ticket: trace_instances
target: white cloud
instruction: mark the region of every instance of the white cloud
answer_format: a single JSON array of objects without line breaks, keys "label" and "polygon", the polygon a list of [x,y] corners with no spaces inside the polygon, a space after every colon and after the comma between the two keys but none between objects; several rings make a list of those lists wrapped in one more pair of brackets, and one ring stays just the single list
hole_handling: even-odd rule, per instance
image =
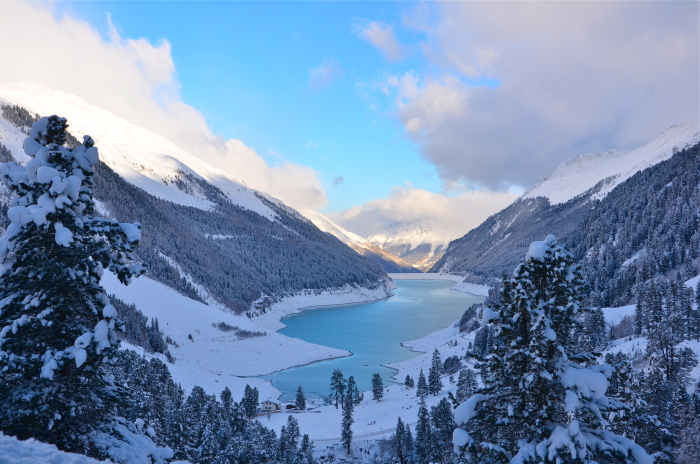
[{"label": "white cloud", "polygon": [[332,82],[340,78],[344,75],[344,70],[332,57],[324,60],[321,64],[309,70],[310,77],[309,82],[311,89],[315,91],[327,88],[331,85]]},{"label": "white cloud", "polygon": [[306,146],[306,148],[318,148],[320,145],[316,143],[310,142],[312,141],[307,141]]},{"label": "white cloud", "polygon": [[396,97],[396,113],[410,138],[419,144],[423,156],[437,167],[442,179],[504,190],[514,184],[528,187],[550,172],[563,160],[584,152],[634,148],[650,140],[675,123],[699,121],[700,67],[698,44],[698,2],[447,2],[438,4],[420,4],[404,25],[420,30],[427,38],[421,46],[431,70],[423,74],[411,73],[387,78],[386,83]]},{"label": "white cloud", "polygon": [[362,38],[381,51],[387,61],[393,62],[400,61],[406,56],[406,52],[403,46],[400,44],[395,35],[392,26],[382,22],[377,21],[357,20],[353,28],[355,33]]},{"label": "white cloud", "polygon": [[165,40],[155,45],[144,39],[123,39],[115,28],[111,26],[109,39],[105,40],[87,23],[66,15],[56,17],[50,4],[36,3],[0,2],[0,41],[3,45],[0,70],[0,82],[29,80],[78,96],[123,118],[159,134],[211,164],[241,178],[250,186],[278,197],[297,209],[316,209],[326,205],[326,195],[318,176],[311,168],[287,162],[272,168],[252,149],[239,140],[218,138],[210,130],[203,116],[194,108],[181,101],[170,44]]},{"label": "white cloud", "polygon": [[342,175],[335,177],[332,179],[332,183],[334,187],[336,187],[342,184],[344,184],[344,176]]},{"label": "white cloud", "polygon": [[389,225],[397,223],[408,223],[419,220],[429,222],[436,229],[445,231],[453,239],[462,236],[482,223],[485,219],[509,205],[517,197],[514,193],[479,191],[468,191],[455,196],[447,196],[433,193],[407,184],[403,187],[395,187],[387,198],[371,200],[360,206],[354,207],[332,216],[333,221],[345,228],[363,237],[367,237],[385,229]]}]

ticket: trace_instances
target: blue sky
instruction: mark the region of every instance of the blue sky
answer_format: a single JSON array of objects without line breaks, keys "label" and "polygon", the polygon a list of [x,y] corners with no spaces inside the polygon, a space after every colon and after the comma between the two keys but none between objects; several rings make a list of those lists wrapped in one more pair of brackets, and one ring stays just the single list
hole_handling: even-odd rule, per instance
[{"label": "blue sky", "polygon": [[[328,195],[327,212],[337,212],[388,194],[392,187],[409,183],[433,192],[441,192],[442,183],[434,168],[419,155],[417,145],[405,137],[403,126],[392,116],[393,96],[385,95],[374,87],[384,74],[399,74],[427,66],[417,52],[398,63],[387,62],[381,53],[354,32],[361,20],[378,20],[393,25],[399,40],[408,44],[420,42],[422,34],[400,27],[404,5],[400,3],[365,2],[79,2],[60,5],[78,17],[88,21],[106,37],[109,33],[107,14],[122,37],[146,38],[154,44],[163,39],[170,41],[183,101],[201,111],[214,132],[228,138],[237,138],[253,148],[273,166],[283,159],[313,167],[319,174]],[[310,84],[310,70],[333,60],[343,71],[327,87],[314,89]]]}]

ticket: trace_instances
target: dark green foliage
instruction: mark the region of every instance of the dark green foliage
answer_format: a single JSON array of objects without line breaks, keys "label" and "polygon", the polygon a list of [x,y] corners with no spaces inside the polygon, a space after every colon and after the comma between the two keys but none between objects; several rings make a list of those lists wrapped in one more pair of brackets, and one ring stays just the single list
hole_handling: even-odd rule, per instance
[{"label": "dark green foliage", "polygon": [[354,407],[354,400],[348,388],[343,404],[341,431],[341,442],[343,446],[347,451],[348,454],[351,454],[351,449],[353,432],[351,427],[354,421],[353,417]]},{"label": "dark green foliage", "polygon": [[419,398],[424,399],[428,396],[429,392],[428,385],[425,377],[423,373],[422,369],[421,369],[418,380],[417,387],[416,396]]},{"label": "dark green foliage", "polygon": [[415,449],[416,461],[420,464],[425,464],[429,462],[432,456],[432,433],[430,417],[428,410],[423,399],[422,398],[419,406],[418,419],[416,424]]},{"label": "dark green foliage", "polygon": [[330,389],[330,396],[331,400],[335,400],[336,410],[338,407],[339,403],[342,405],[344,399],[346,387],[345,381],[342,373],[343,372],[336,368],[332,374]]},{"label": "dark green foliage", "polygon": [[118,318],[124,322],[124,331],[117,334],[119,338],[134,345],[143,347],[149,353],[158,353],[165,354],[169,359],[173,359],[168,350],[167,342],[163,332],[160,328],[157,319],[152,319],[149,324],[148,318],[134,305],[128,305],[113,295],[110,295],[110,301],[117,310]]},{"label": "dark green foliage", "polygon": [[437,406],[431,408],[430,416],[432,428],[430,433],[431,441],[431,462],[448,464],[452,462],[453,450],[452,437],[455,426],[454,416],[451,405],[447,399],[443,397],[440,401]]},{"label": "dark green foliage", "polygon": [[351,398],[354,406],[356,406],[360,404],[364,398],[363,394],[360,393],[355,380],[354,381],[354,376],[350,376],[347,381],[347,383],[345,386],[345,396],[343,401],[347,400],[347,398]]},{"label": "dark green foliage", "polygon": [[442,391],[442,384],[441,377],[443,373],[443,367],[439,352],[436,348],[433,354],[431,366],[429,371],[428,380],[428,392],[433,395],[436,395]]},{"label": "dark green foliage", "polygon": [[602,352],[607,346],[607,326],[604,314],[601,309],[592,309],[583,315],[583,322],[579,331],[577,331],[579,348],[580,352]]},{"label": "dark green foliage", "polygon": [[407,375],[405,380],[404,384],[406,387],[406,388],[410,389],[414,387],[414,383],[415,383],[412,377],[409,376],[411,375]]},{"label": "dark green foliage", "polygon": [[4,119],[23,131],[23,132],[28,133],[33,124],[39,119],[39,115],[33,115],[24,108],[17,105],[6,105],[2,104],[0,107]]},{"label": "dark green foliage", "polygon": [[372,387],[373,399],[379,402],[384,395],[384,389],[382,380],[380,374],[374,372],[372,379]]},{"label": "dark green foliage", "polygon": [[450,375],[454,374],[460,370],[461,366],[461,362],[458,356],[451,356],[446,358],[443,364],[443,373],[446,375]]},{"label": "dark green foliage", "polygon": [[457,384],[456,401],[461,404],[474,394],[478,387],[478,383],[475,372],[468,368],[461,370]]},{"label": "dark green foliage", "polygon": [[295,406],[297,410],[306,410],[306,400],[303,389],[301,386],[299,386],[296,393]]},{"label": "dark green foliage", "polygon": [[243,410],[247,417],[252,419],[256,416],[258,408],[259,396],[257,387],[252,388],[247,384],[244,390],[244,395],[241,401],[241,406]]}]

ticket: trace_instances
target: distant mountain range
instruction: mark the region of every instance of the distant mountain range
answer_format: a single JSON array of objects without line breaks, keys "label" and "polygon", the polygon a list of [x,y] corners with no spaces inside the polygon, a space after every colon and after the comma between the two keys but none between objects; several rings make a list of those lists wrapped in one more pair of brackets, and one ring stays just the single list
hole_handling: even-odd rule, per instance
[{"label": "distant mountain range", "polygon": [[[101,158],[95,177],[95,193],[102,214],[124,221],[140,221],[144,228],[139,254],[148,266],[150,276],[196,300],[221,306],[237,313],[263,309],[281,297],[305,290],[324,290],[344,287],[348,285],[369,288],[384,287],[388,296],[391,283],[382,266],[388,263],[390,272],[401,272],[411,267],[381,250],[362,247],[360,241],[350,247],[335,237],[318,229],[311,221],[276,198],[247,187],[243,181],[209,165],[160,136],[124,120],[77,97],[28,82],[0,85],[0,154],[5,162],[13,159],[24,164],[28,159],[21,147],[27,131],[37,116],[56,114],[68,118],[69,132],[78,139],[89,134],[95,139]],[[6,211],[9,195],[3,190],[0,194],[0,202]],[[2,214],[0,225],[6,226],[7,218]]]}]

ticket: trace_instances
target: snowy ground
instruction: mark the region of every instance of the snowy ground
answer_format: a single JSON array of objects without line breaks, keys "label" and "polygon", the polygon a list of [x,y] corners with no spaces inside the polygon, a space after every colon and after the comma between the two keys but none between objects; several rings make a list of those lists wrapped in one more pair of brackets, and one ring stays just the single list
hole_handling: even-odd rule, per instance
[{"label": "snowy ground", "polygon": [[[276,398],[281,394],[268,380],[246,377],[265,375],[281,370],[318,361],[351,355],[346,351],[314,344],[274,332],[284,326],[280,321],[281,317],[309,306],[353,303],[386,298],[389,292],[383,288],[373,290],[349,288],[287,298],[276,304],[263,317],[251,319],[226,312],[213,305],[209,306],[192,300],[157,282],[145,277],[135,279],[128,287],[119,283],[115,276],[106,272],[102,284],[109,294],[114,294],[127,303],[134,304],[149,318],[158,318],[161,329],[178,343],[179,347],[168,347],[177,361],[168,366],[175,380],[188,392],[197,384],[210,394],[218,394],[228,385],[236,399],[242,397],[245,385],[249,384],[259,389],[261,398]],[[223,332],[211,325],[220,321],[246,330],[266,332],[265,336],[240,339],[231,332]]]},{"label": "snowy ground", "polygon": [[465,293],[468,293],[477,296],[488,296],[489,287],[488,286],[465,282],[463,276],[441,273],[390,273],[389,276],[394,280],[449,280],[457,283],[451,289]]},{"label": "snowy ground", "polygon": [[94,464],[103,463],[106,461],[100,461],[81,455],[60,451],[53,445],[46,444],[32,439],[21,441],[13,437],[6,436],[0,431],[0,464],[41,464],[45,463],[56,464]]}]

